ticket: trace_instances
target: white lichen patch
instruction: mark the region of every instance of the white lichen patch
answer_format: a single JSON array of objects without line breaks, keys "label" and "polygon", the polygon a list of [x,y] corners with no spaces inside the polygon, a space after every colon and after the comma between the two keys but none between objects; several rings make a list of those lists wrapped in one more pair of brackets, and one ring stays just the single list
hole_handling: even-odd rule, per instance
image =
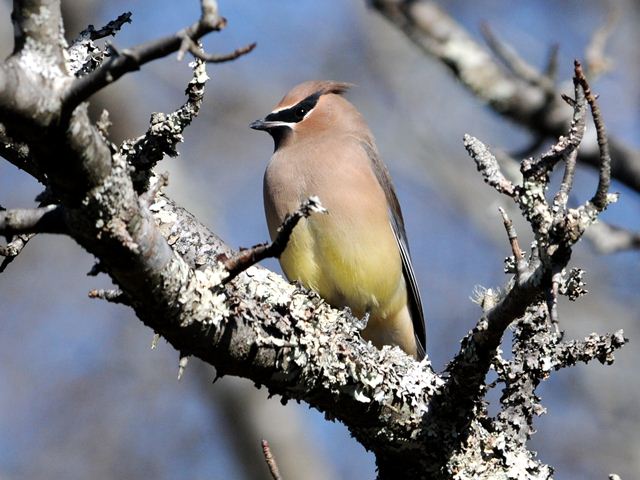
[{"label": "white lichen patch", "polygon": [[60,67],[58,56],[56,55],[59,45],[39,42],[28,36],[18,58],[18,62],[25,72],[52,81],[56,81],[52,86],[53,88],[62,87],[66,83],[64,79],[66,75]]},{"label": "white lichen patch", "polygon": [[192,85],[197,84],[202,84],[206,83],[206,81],[210,79],[206,71],[206,62],[200,61],[193,61],[188,64],[189,67],[193,69],[193,77],[188,84]]},{"label": "white lichen patch", "polygon": [[44,27],[47,27],[51,17],[51,11],[45,5],[41,5],[37,12],[30,13],[30,19],[37,28],[34,30],[38,30]]},{"label": "white lichen patch", "polygon": [[294,286],[286,282],[280,277],[266,269],[259,267],[253,266],[246,270],[245,274],[253,280],[246,283],[246,287],[250,295],[263,301],[271,303],[275,305],[285,306],[290,302],[295,290]]},{"label": "white lichen patch", "polygon": [[185,306],[181,326],[185,327],[197,321],[207,325],[220,326],[221,322],[230,315],[226,294],[216,291],[221,281],[221,275],[219,271],[208,268],[201,270],[192,270],[178,257],[177,261],[182,262],[181,271],[187,270],[186,278],[179,293],[177,302]]}]

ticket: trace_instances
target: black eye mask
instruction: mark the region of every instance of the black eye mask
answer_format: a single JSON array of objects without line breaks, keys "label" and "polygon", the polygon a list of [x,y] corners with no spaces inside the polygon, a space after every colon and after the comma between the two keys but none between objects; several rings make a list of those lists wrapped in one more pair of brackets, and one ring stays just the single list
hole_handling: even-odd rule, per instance
[{"label": "black eye mask", "polygon": [[265,117],[265,121],[269,122],[274,121],[278,121],[290,123],[298,123],[304,118],[306,114],[314,108],[320,97],[320,93],[318,92],[307,97],[292,107],[270,114]]}]

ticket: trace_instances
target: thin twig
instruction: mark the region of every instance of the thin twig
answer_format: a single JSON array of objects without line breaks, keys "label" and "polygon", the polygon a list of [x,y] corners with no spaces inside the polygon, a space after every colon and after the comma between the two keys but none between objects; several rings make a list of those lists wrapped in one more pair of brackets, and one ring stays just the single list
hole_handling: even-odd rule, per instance
[{"label": "thin twig", "polygon": [[245,250],[241,251],[229,259],[225,260],[224,264],[229,274],[223,281],[227,283],[239,274],[247,269],[251,266],[266,258],[273,257],[279,257],[285,249],[295,227],[302,218],[307,218],[313,213],[327,213],[327,210],[322,206],[319,197],[312,196],[302,203],[296,211],[288,215],[278,230],[277,236],[271,243],[265,244],[260,244]]},{"label": "thin twig", "polygon": [[273,480],[281,480],[282,478],[280,474],[278,466],[274,456],[273,455],[269,444],[267,440],[263,439],[261,443],[264,456],[266,462],[270,472]]},{"label": "thin twig", "polygon": [[169,176],[168,172],[164,172],[161,174],[156,176],[155,179],[156,181],[150,186],[149,190],[144,193],[140,196],[140,199],[144,205],[149,206],[154,203],[156,196],[168,185],[169,181]]},{"label": "thin twig", "polygon": [[185,46],[185,38],[194,43],[205,35],[213,31],[218,31],[225,27],[227,21],[218,14],[216,1],[211,0],[201,0],[202,13],[200,19],[189,27],[169,36],[159,39],[119,52],[114,52],[113,56],[98,68],[90,73],[75,80],[63,97],[62,120],[68,119],[74,108],[95,93],[127,73],[137,70],[143,65],[151,61],[165,56]]},{"label": "thin twig", "polygon": [[184,374],[186,370],[186,368],[189,362],[189,356],[187,355],[183,355],[181,354],[179,361],[178,372],[177,377],[178,381],[180,381]]},{"label": "thin twig", "polygon": [[0,274],[13,262],[26,246],[29,241],[36,234],[21,234],[14,236],[12,241],[5,246],[0,246],[0,256],[4,257],[0,265]]},{"label": "thin twig", "polygon": [[544,70],[544,76],[548,78],[551,82],[555,83],[556,81],[558,69],[559,49],[559,44],[556,43],[550,46],[547,59],[547,63]]},{"label": "thin twig", "polygon": [[576,148],[569,155],[566,160],[562,182],[554,198],[554,205],[557,209],[556,216],[564,215],[566,209],[570,191],[573,185],[578,151]]},{"label": "thin twig", "polygon": [[132,12],[125,12],[116,18],[116,19],[109,22],[101,28],[96,30],[93,25],[89,25],[85,30],[81,31],[77,38],[72,43],[72,45],[86,39],[95,40],[101,39],[109,36],[113,36],[126,24],[131,22]]},{"label": "thin twig", "polygon": [[515,196],[517,191],[512,182],[507,179],[501,171],[499,164],[495,156],[481,141],[471,135],[465,134],[463,139],[465,148],[476,164],[478,170],[482,175],[485,182],[496,189],[500,193],[513,197]]},{"label": "thin twig", "polygon": [[600,75],[609,71],[612,66],[612,62],[605,54],[605,49],[607,42],[615,28],[620,17],[621,9],[614,4],[611,9],[607,18],[603,25],[596,29],[585,50],[586,68],[588,72],[589,76],[592,80]]},{"label": "thin twig", "polygon": [[571,98],[565,95],[562,96],[563,100],[573,108],[573,114],[571,123],[568,134],[560,137],[546,152],[541,155],[539,160],[533,164],[537,168],[549,172],[554,168],[557,162],[563,160],[567,163],[569,157],[578,147],[582,141],[586,128],[586,107],[585,94],[583,89],[575,77],[574,79],[574,92],[575,98]]},{"label": "thin twig", "polygon": [[193,56],[208,63],[222,63],[234,60],[249,53],[257,46],[256,42],[244,46],[236,49],[228,54],[208,54],[204,52],[196,42],[186,35],[184,35],[182,44],[178,52],[177,58],[180,62],[186,52],[190,52]]},{"label": "thin twig", "polygon": [[88,296],[89,298],[106,300],[111,303],[118,304],[129,305],[128,299],[125,293],[118,289],[94,289],[88,292]]},{"label": "thin twig", "polygon": [[553,92],[555,95],[555,87],[554,82],[522,59],[512,47],[506,43],[501,41],[494,33],[487,22],[481,23],[481,32],[485,41],[491,50],[513,74],[530,84],[541,88],[547,92]]},{"label": "thin twig", "polygon": [[598,143],[600,154],[599,180],[597,189],[591,201],[599,211],[605,210],[609,202],[608,193],[610,185],[611,169],[611,159],[606,131],[599,107],[596,100],[596,96],[592,93],[580,63],[576,59],[575,64],[575,74],[584,91],[586,99],[589,104],[596,129]]},{"label": "thin twig", "polygon": [[521,249],[519,245],[517,234],[513,224],[503,207],[497,207],[502,217],[504,226],[508,236],[515,262],[517,278],[521,278],[526,273],[528,266]]}]

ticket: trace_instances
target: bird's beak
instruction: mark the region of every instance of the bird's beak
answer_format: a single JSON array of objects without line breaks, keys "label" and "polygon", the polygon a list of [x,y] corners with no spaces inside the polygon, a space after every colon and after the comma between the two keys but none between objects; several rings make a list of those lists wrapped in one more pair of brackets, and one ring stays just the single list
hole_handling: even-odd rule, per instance
[{"label": "bird's beak", "polygon": [[270,127],[269,122],[267,122],[263,120],[256,120],[249,124],[249,128],[256,130],[268,130]]},{"label": "bird's beak", "polygon": [[248,125],[251,129],[269,131],[278,127],[287,127],[292,128],[292,124],[286,122],[275,120],[257,120]]}]

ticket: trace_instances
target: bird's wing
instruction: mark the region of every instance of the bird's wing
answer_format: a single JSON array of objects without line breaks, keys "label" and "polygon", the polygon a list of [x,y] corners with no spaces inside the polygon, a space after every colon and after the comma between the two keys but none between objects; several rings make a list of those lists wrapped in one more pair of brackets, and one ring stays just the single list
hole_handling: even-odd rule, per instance
[{"label": "bird's wing", "polygon": [[424,358],[426,346],[426,329],[420,294],[412,265],[402,212],[387,168],[381,160],[376,148],[371,141],[363,140],[361,143],[372,163],[373,170],[385,194],[389,207],[390,223],[400,251],[405,281],[407,286],[409,309],[411,315],[416,340],[418,360]]}]

